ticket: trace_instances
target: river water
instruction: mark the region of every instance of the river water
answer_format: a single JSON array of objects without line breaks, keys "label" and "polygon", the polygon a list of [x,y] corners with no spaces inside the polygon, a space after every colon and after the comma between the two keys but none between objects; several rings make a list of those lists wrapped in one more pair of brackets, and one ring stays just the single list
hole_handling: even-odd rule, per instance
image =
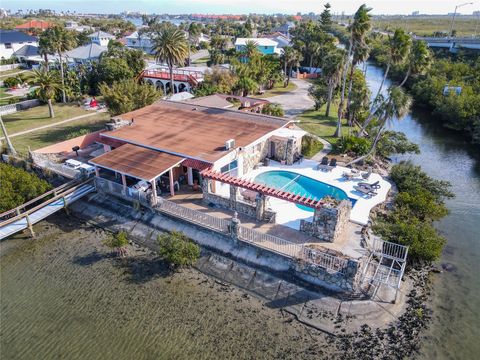
[{"label": "river water", "polygon": [[[404,132],[411,141],[418,144],[421,150],[421,154],[397,157],[393,160],[409,159],[416,164],[421,166],[424,171],[433,178],[450,181],[456,198],[446,201],[450,214],[435,225],[449,241],[441,258],[442,264],[447,265],[450,270],[434,276],[433,298],[431,306],[434,311],[433,323],[423,342],[421,357],[425,359],[477,359],[480,355],[480,193],[480,151],[471,146],[463,137],[442,127],[430,113],[415,110],[399,121],[395,121],[390,125],[391,129]],[[367,71],[367,82],[375,95],[383,76],[383,69],[369,64]],[[386,88],[391,83],[387,80]]]}]

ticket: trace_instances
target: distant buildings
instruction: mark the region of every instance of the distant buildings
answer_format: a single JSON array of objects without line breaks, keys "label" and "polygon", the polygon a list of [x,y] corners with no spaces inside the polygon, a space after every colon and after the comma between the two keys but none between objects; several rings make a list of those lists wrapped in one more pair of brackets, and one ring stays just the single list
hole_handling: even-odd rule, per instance
[{"label": "distant buildings", "polygon": [[67,30],[71,30],[80,32],[94,30],[92,27],[88,26],[78,25],[78,23],[74,21],[66,21],[65,23],[65,27]]},{"label": "distant buildings", "polygon": [[0,30],[0,58],[9,59],[14,53],[25,45],[29,45],[38,46],[38,41],[36,37],[32,36],[20,31],[16,30]]},{"label": "distant buildings", "polygon": [[15,29],[29,33],[37,32],[46,30],[46,29],[54,26],[54,24],[46,21],[32,20],[17,26],[16,25]]},{"label": "distant buildings", "polygon": [[149,54],[151,54],[153,45],[151,37],[147,34],[142,34],[140,35],[138,31],[136,31],[131,34],[125,37],[126,43],[125,45],[130,48],[137,49],[139,49]]}]

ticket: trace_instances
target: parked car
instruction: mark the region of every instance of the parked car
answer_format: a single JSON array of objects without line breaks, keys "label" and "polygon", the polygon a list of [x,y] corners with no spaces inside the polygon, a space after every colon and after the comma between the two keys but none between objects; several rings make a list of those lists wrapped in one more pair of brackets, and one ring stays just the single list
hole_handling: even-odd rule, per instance
[{"label": "parked car", "polygon": [[83,163],[79,161],[73,159],[69,159],[65,161],[63,165],[65,167],[68,169],[73,170],[78,170]]},{"label": "parked car", "polygon": [[150,184],[147,182],[143,180],[140,181],[136,183],[136,184],[131,187],[134,189],[140,191],[145,192],[150,188]]}]

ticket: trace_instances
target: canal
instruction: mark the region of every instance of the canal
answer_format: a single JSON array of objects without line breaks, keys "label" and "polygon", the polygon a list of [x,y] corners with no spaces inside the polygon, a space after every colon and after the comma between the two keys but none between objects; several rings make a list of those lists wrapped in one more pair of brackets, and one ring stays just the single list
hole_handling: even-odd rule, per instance
[{"label": "canal", "polygon": [[[480,353],[480,279],[480,151],[472,146],[460,135],[443,128],[432,115],[424,111],[414,110],[403,119],[392,122],[391,129],[404,132],[411,141],[418,144],[421,150],[421,154],[396,157],[394,161],[408,159],[420,166],[431,177],[451,182],[455,198],[447,201],[447,206],[450,211],[449,215],[435,225],[449,241],[442,255],[441,262],[446,271],[434,276],[433,298],[431,303],[434,313],[432,326],[423,341],[421,359],[476,359]],[[383,70],[369,63],[367,70],[367,82],[375,95],[383,76]],[[388,80],[385,88],[391,84]]]}]

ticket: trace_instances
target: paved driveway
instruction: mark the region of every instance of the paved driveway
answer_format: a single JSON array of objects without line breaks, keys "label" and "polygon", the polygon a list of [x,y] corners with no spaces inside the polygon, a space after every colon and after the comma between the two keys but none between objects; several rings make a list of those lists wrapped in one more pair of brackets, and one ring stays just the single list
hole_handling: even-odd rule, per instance
[{"label": "paved driveway", "polygon": [[310,83],[304,80],[294,79],[289,80],[294,83],[297,87],[296,89],[290,92],[284,93],[284,94],[266,98],[265,99],[273,103],[277,103],[281,105],[285,112],[286,117],[294,118],[305,111],[311,109],[314,105],[314,101],[310,97],[308,93],[308,89],[311,85]]}]

